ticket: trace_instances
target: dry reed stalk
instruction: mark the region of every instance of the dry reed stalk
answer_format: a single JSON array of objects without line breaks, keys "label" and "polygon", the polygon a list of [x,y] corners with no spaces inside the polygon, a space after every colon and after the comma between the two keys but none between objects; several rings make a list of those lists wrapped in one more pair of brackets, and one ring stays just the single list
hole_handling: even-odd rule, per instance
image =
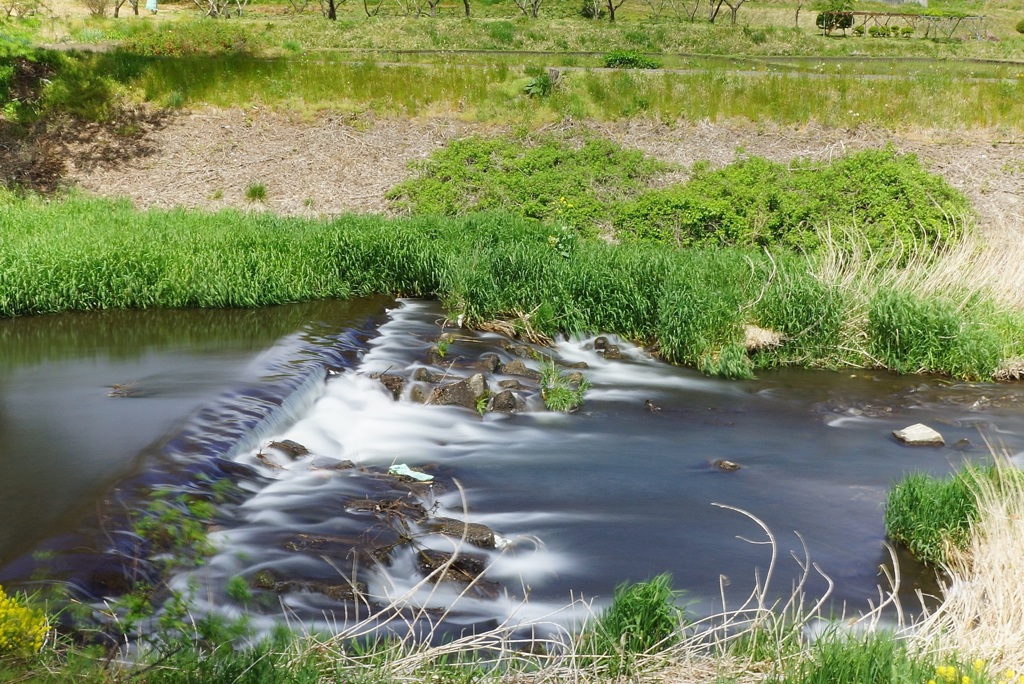
[{"label": "dry reed stalk", "polygon": [[499,334],[512,339],[521,339],[539,346],[551,347],[554,343],[551,337],[536,329],[531,322],[531,317],[537,313],[538,308],[529,313],[518,310],[513,311],[514,319],[498,319],[477,323],[471,326],[475,329]]},{"label": "dry reed stalk", "polygon": [[963,554],[956,557],[944,568],[949,578],[944,586],[942,604],[917,624],[910,642],[919,652],[967,656],[983,659],[990,673],[1024,669],[1024,587],[1020,580],[1024,573],[1024,483],[1019,477],[1008,477],[1014,466],[1005,462],[999,465],[999,477],[992,479],[978,477],[975,482],[979,509],[979,520],[972,529],[970,546]]}]

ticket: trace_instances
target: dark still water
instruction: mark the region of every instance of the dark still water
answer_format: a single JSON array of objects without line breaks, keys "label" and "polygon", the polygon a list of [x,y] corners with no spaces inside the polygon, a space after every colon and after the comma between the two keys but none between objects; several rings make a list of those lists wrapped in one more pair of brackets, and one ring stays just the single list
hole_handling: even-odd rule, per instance
[{"label": "dark still water", "polygon": [[[0,559],[0,581],[24,579],[31,563],[12,562],[56,535],[94,524],[96,502],[120,479],[161,468],[186,472],[218,458],[237,477],[241,494],[221,510],[212,539],[218,550],[202,567],[176,575],[171,584],[194,588],[201,608],[273,623],[283,615],[330,628],[353,614],[353,597],[338,586],[357,585],[357,606],[378,606],[400,596],[429,609],[451,609],[450,619],[467,623],[555,615],[563,623],[581,616],[557,611],[581,594],[603,604],[617,583],[670,571],[701,613],[714,610],[721,583],[737,605],[771,558],[762,532],[748,517],[714,504],[741,508],[763,521],[778,538],[780,561],[775,594],[784,595],[800,571],[790,552],[804,553],[835,581],[834,604],[860,610],[876,597],[880,563],[887,563],[881,508],[890,485],[908,471],[949,472],[967,460],[987,459],[986,437],[1013,454],[1024,451],[1024,389],[1016,385],[977,385],[869,372],[767,371],[751,382],[720,381],[662,364],[620,340],[623,359],[605,359],[589,340],[561,341],[552,352],[562,364],[584,363],[592,386],[582,410],[568,415],[540,412],[535,380],[481,363],[488,354],[537,369],[541,363],[501,336],[447,328],[453,338],[443,357],[427,360],[445,319],[437,304],[409,301],[383,316],[386,299],[232,312],[144,312],[65,316],[0,322]],[[424,554],[450,552],[460,545],[433,527],[439,517],[483,524],[497,535],[494,547],[467,550],[485,569],[480,586],[422,582]],[[415,401],[435,386],[482,371],[494,392],[504,380],[525,409],[510,415]],[[942,431],[949,447],[909,448],[896,443],[890,432],[921,421]],[[934,589],[932,574],[903,559],[904,592]],[[385,473],[399,463],[435,476],[433,483],[408,484]],[[224,589],[237,576],[247,580],[257,597],[240,602]],[[398,401],[376,376],[382,373],[403,378]],[[270,442],[300,443],[309,453],[285,453]],[[817,576],[808,585],[812,595],[827,585]],[[723,459],[741,466],[731,472],[715,465]]]},{"label": "dark still water", "polygon": [[266,380],[268,363],[309,321],[322,321],[341,329],[360,326],[371,316],[381,316],[387,299],[313,303],[256,310],[95,312],[0,320],[0,567],[49,537],[72,530],[95,517],[95,502],[116,481],[136,471],[145,450],[185,426],[189,415],[230,389]]}]

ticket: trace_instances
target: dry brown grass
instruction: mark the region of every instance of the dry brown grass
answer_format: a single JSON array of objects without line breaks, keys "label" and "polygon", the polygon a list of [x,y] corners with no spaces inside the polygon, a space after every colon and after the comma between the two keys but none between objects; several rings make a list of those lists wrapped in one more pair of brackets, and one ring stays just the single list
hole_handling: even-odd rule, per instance
[{"label": "dry brown grass", "polygon": [[[920,652],[944,655],[960,654],[984,660],[990,672],[1024,669],[1024,562],[1024,486],[1019,478],[1004,478],[994,482],[979,477],[977,485],[980,518],[973,530],[971,544],[964,554],[955,558],[945,569],[948,577],[944,587],[941,605],[917,625],[911,641]],[[1003,468],[1014,468],[1003,456]]]}]

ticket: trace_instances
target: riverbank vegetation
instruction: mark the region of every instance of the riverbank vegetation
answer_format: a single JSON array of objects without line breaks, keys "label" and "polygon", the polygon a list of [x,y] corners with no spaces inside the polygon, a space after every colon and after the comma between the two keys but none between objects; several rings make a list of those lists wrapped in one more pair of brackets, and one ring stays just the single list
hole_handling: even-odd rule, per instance
[{"label": "riverbank vegetation", "polygon": [[[977,513],[968,545],[947,563],[941,601],[917,620],[904,620],[896,594],[899,572],[890,576],[894,586],[882,591],[878,606],[864,615],[837,622],[827,608],[827,597],[806,595],[806,578],[815,571],[808,558],[800,561],[805,574],[790,595],[772,600],[773,569],[780,561],[772,532],[755,518],[773,558],[755,591],[736,605],[709,616],[690,615],[667,574],[616,589],[613,603],[599,611],[580,601],[570,609],[583,620],[571,627],[542,620],[499,625],[493,629],[435,640],[381,636],[373,619],[355,623],[335,634],[277,632],[254,641],[252,629],[182,612],[161,617],[162,631],[144,635],[149,648],[136,650],[129,666],[101,645],[83,646],[50,630],[42,644],[33,640],[31,651],[0,656],[0,675],[16,681],[121,684],[129,681],[147,684],[311,684],[333,680],[385,684],[427,680],[445,682],[502,682],[613,681],[618,677],[637,682],[862,682],[884,684],[935,682],[1011,684],[1021,681],[1024,605],[1016,580],[1022,570],[1019,549],[1024,537],[1024,480],[1016,477],[1000,482],[986,476],[973,491]],[[34,616],[24,629],[37,630],[40,613],[20,597],[8,600],[16,610]],[[388,618],[401,628],[400,603]]]},{"label": "riverbank vegetation", "polygon": [[[694,365],[711,374],[748,378],[755,368],[791,364],[828,367],[885,365],[906,372],[928,371],[968,378],[991,378],[1002,363],[1022,355],[1019,317],[984,291],[931,292],[927,297],[886,287],[885,274],[910,267],[925,272],[933,254],[912,258],[916,265],[875,264],[875,274],[859,265],[856,286],[826,272],[825,257],[776,250],[727,246],[684,250],[645,242],[611,244],[508,214],[393,219],[371,216],[345,216],[330,220],[309,220],[233,212],[137,211],[130,204],[73,195],[54,200],[5,194],[0,222],[0,315],[10,316],[105,308],[192,307],[248,307],[312,299],[383,293],[441,299],[453,318],[462,315],[468,326],[508,317],[546,335],[614,332],[648,345],[667,361]],[[782,344],[759,349],[746,347],[747,325],[779,332]]]}]

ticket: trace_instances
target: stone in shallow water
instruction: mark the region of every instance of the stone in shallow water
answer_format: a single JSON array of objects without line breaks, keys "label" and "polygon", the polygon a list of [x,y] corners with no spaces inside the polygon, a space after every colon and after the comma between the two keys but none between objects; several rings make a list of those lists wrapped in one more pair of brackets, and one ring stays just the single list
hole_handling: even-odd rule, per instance
[{"label": "stone in shallow water", "polygon": [[906,444],[917,446],[943,446],[945,443],[943,436],[938,432],[923,424],[919,423],[907,427],[901,430],[893,430],[894,437]]},{"label": "stone in shallow water", "polygon": [[486,396],[488,389],[487,383],[482,374],[476,374],[468,379],[445,385],[435,389],[430,398],[430,403],[438,405],[457,405],[476,410],[476,402],[482,397]]}]

